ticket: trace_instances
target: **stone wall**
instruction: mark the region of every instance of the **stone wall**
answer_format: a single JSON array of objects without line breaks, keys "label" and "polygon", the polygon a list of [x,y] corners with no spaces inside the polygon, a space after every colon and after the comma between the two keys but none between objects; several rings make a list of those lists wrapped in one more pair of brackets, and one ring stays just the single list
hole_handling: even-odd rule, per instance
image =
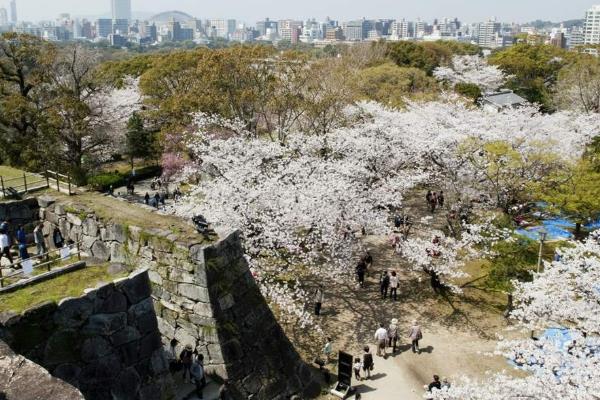
[{"label": "stone wall", "polygon": [[[91,210],[71,202],[66,204],[45,201],[39,212],[45,221],[45,230],[49,232],[57,225],[66,238],[82,243],[82,250],[96,258],[113,263],[123,263],[132,268],[146,268],[151,282],[157,322],[165,349],[174,338],[177,354],[188,344],[204,355],[207,371],[229,379],[237,389],[236,398],[245,399],[253,395],[255,399],[284,399],[300,393],[308,397],[318,394],[320,389],[308,367],[303,362],[283,332],[261,294],[244,258],[239,233],[233,232],[216,241],[208,241],[197,235],[187,236],[175,230],[155,228],[151,229],[104,221]],[[148,212],[148,220],[152,220],[152,214]]]},{"label": "stone wall", "polygon": [[80,389],[87,399],[98,400],[112,399],[135,400],[169,399],[172,395],[172,383],[162,346],[151,296],[151,288],[147,271],[138,271],[127,277],[93,289],[86,289],[86,294],[78,298],[65,298],[58,303],[50,302],[39,305],[20,314],[4,313],[0,319],[0,330],[2,337],[15,352],[43,366],[54,376]]},{"label": "stone wall", "polygon": [[6,343],[0,341],[0,398],[4,400],[30,400],[49,399],[72,400],[85,400],[80,391],[67,383],[50,375],[47,370],[20,355],[15,354]]},{"label": "stone wall", "polygon": [[11,236],[14,237],[16,230],[19,225],[23,225],[26,229],[27,232],[32,232],[35,224],[39,219],[39,207],[37,199],[27,199],[24,200],[0,202],[0,222],[5,220],[9,222],[9,227]]}]

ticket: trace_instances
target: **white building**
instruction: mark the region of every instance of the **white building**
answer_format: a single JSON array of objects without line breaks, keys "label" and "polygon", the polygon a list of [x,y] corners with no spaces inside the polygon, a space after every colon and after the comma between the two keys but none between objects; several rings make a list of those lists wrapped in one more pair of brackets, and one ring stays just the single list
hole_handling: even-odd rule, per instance
[{"label": "white building", "polygon": [[593,5],[590,9],[586,11],[585,17],[584,28],[584,44],[600,44],[600,5]]},{"label": "white building", "polygon": [[131,11],[131,0],[111,0],[111,4],[112,18],[114,20],[125,20],[130,21],[132,20]]},{"label": "white building", "polygon": [[8,25],[8,14],[6,8],[0,8],[0,26],[4,26]]},{"label": "white building", "polygon": [[11,0],[10,5],[11,22],[12,24],[16,24],[18,22],[17,11],[16,0]]},{"label": "white building", "polygon": [[229,39],[232,34],[236,31],[237,27],[235,19],[211,19],[207,21],[207,31],[207,35],[212,36],[210,32],[214,33],[218,37]]},{"label": "white building", "polygon": [[409,37],[409,26],[408,22],[403,19],[400,21],[394,21],[392,25],[392,30],[391,39],[394,40],[398,40],[405,39]]},{"label": "white building", "polygon": [[478,24],[476,31],[477,43],[479,46],[487,48],[493,48],[498,47],[498,35],[501,30],[501,24],[494,19],[489,20]]}]

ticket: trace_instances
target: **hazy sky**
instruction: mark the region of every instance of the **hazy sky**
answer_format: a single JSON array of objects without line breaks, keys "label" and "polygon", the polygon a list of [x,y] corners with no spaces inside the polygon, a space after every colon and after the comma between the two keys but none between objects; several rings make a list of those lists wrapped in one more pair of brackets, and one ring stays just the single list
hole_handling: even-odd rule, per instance
[{"label": "hazy sky", "polygon": [[[583,17],[584,11],[594,3],[589,0],[394,0],[230,0],[132,0],[133,12],[157,12],[176,9],[183,11],[200,18],[214,18],[229,17],[252,23],[267,16],[274,19],[283,18],[296,18],[303,19],[309,17],[323,18],[327,16],[340,20],[355,19],[360,17],[375,18],[394,18],[405,17],[411,19],[421,17],[428,20],[437,17],[458,17],[467,23],[486,19],[491,16],[496,16],[499,20],[507,22],[523,22],[539,19],[558,21]],[[17,0],[19,19],[33,21],[44,19],[54,19],[60,13],[66,12],[76,15],[93,15],[105,13],[110,10],[110,0]],[[7,6],[10,0],[0,0],[0,6]]]}]

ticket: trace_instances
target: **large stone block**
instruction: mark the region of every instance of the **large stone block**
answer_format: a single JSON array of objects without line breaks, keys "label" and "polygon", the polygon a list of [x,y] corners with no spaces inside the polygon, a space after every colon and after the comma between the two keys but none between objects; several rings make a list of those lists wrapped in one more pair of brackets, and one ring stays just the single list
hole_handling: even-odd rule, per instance
[{"label": "large stone block", "polygon": [[154,332],[147,335],[140,340],[139,357],[140,361],[151,357],[154,352],[158,350],[162,349],[162,345],[161,338],[160,334],[158,332]]},{"label": "large stone block", "polygon": [[128,326],[123,329],[115,333],[110,336],[110,340],[113,346],[118,347],[131,342],[138,341],[141,337],[140,332],[135,328],[131,326]]},{"label": "large stone block", "polygon": [[158,328],[162,335],[168,338],[169,339],[173,339],[175,336],[175,327],[162,318],[158,317],[157,318]]},{"label": "large stone block", "polygon": [[161,275],[158,272],[151,270],[148,271],[149,278],[151,282],[157,285],[162,285],[163,281],[163,279]]},{"label": "large stone block", "polygon": [[182,345],[184,346],[189,344],[190,345],[194,348],[196,347],[196,338],[184,329],[182,328],[177,328],[175,332],[174,338]]},{"label": "large stone block", "polygon": [[85,340],[81,349],[81,357],[82,361],[86,363],[90,363],[113,353],[114,353],[114,349],[109,341],[99,336],[95,336]]},{"label": "large stone block", "polygon": [[127,297],[130,304],[136,304],[145,299],[151,296],[151,288],[148,276],[147,271],[136,271],[127,279],[117,284],[117,286]]},{"label": "large stone block", "polygon": [[98,240],[96,241],[95,241],[91,248],[91,252],[94,258],[96,258],[103,261],[107,261],[110,259],[111,253],[109,247],[108,249],[106,245],[103,241]]},{"label": "large stone block", "polygon": [[178,268],[172,268],[170,269],[169,270],[169,278],[170,280],[178,283],[198,283],[196,282],[195,282],[194,275],[188,272]]},{"label": "large stone block", "polygon": [[84,297],[80,298],[68,298],[64,299],[59,303],[57,311],[53,317],[55,324],[62,327],[69,328],[76,328],[82,326],[93,312],[94,304],[89,297]]},{"label": "large stone block", "polygon": [[203,303],[199,302],[194,305],[193,310],[194,314],[195,314],[202,317],[213,317],[213,312],[212,307],[210,303]]},{"label": "large stone block", "polygon": [[115,263],[127,263],[128,259],[125,249],[124,245],[117,242],[115,242],[110,244],[110,260]]},{"label": "large stone block", "polygon": [[80,345],[80,336],[78,332],[74,330],[60,330],[54,332],[50,337],[46,343],[44,351],[44,366],[48,367],[65,363],[74,362],[78,360]]},{"label": "large stone block", "polygon": [[122,244],[126,242],[127,238],[127,232],[124,226],[120,224],[113,224],[106,226],[105,232],[102,240],[111,241],[116,241]]},{"label": "large stone block", "polygon": [[182,296],[186,297],[192,300],[204,302],[210,302],[210,298],[209,293],[207,288],[199,286],[194,284],[189,284],[183,283],[178,285],[178,293]]},{"label": "large stone block", "polygon": [[169,369],[169,364],[166,358],[164,350],[161,347],[152,353],[151,360],[151,365],[152,373],[156,376],[162,374],[167,373]]},{"label": "large stone block", "polygon": [[94,305],[94,312],[96,313],[105,314],[127,312],[127,299],[123,294],[116,290],[112,290],[104,296],[100,296],[100,293],[97,294]]},{"label": "large stone block", "polygon": [[82,221],[80,217],[72,213],[67,213],[66,215],[67,221],[71,224],[75,226],[81,226],[83,222]]},{"label": "large stone block", "polygon": [[141,383],[141,379],[134,367],[130,367],[120,373],[119,377],[117,378],[116,383],[111,389],[111,394],[114,399],[125,400],[134,400],[139,399],[139,391]]},{"label": "large stone block", "polygon": [[124,313],[110,314],[97,314],[90,317],[87,324],[83,328],[83,333],[90,336],[97,335],[109,336],[125,327],[127,323],[127,314],[123,312]]},{"label": "large stone block", "polygon": [[37,200],[39,207],[46,208],[48,208],[55,203],[55,199],[53,197],[43,195],[45,196],[41,196],[37,197]]},{"label": "large stone block", "polygon": [[93,217],[89,217],[84,220],[82,224],[83,228],[83,233],[88,236],[97,237],[98,237],[99,231],[99,226],[96,220]]}]

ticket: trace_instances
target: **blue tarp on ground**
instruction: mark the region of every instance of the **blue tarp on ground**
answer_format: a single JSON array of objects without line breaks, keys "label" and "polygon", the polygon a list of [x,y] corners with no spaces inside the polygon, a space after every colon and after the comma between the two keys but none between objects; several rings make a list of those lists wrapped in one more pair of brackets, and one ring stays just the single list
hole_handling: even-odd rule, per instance
[{"label": "blue tarp on ground", "polygon": [[[569,239],[573,238],[573,234],[571,232],[575,227],[575,223],[565,218],[555,217],[557,218],[553,218],[542,220],[542,225],[531,227],[517,229],[515,232],[528,238],[534,240],[540,240],[540,231],[543,227],[547,233],[547,240],[554,240]],[[600,229],[600,220],[583,225],[584,229],[589,230],[593,230]]]}]

